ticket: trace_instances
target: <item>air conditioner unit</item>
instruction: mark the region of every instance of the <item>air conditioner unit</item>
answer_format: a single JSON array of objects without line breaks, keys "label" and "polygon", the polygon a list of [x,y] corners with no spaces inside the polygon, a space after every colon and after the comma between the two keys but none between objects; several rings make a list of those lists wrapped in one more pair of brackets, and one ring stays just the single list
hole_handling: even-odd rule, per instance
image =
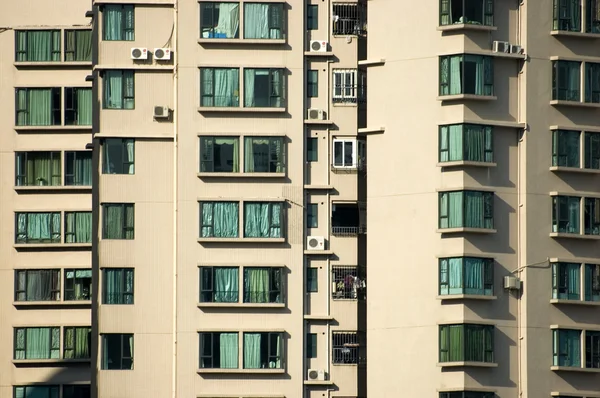
[{"label": "air conditioner unit", "polygon": [[308,236],[307,239],[307,250],[314,250],[316,251],[325,249],[325,240],[323,236]]},{"label": "air conditioner unit", "polygon": [[510,51],[510,47],[511,47],[509,42],[499,41],[493,41],[493,52],[502,53],[509,53]]},{"label": "air conditioner unit", "polygon": [[171,58],[171,49],[169,48],[155,48],[154,51],[154,59],[157,60],[170,60]]},{"label": "air conditioner unit", "polygon": [[148,52],[147,48],[131,48],[131,59],[138,60],[144,60],[148,59]]},{"label": "air conditioner unit", "polygon": [[521,281],[517,277],[513,276],[505,276],[503,282],[504,280],[504,289],[511,290],[520,290],[521,285]]},{"label": "air conditioner unit", "polygon": [[310,43],[310,52],[327,52],[328,46],[328,42],[326,41],[316,40],[312,40]]},{"label": "air conditioner unit", "polygon": [[307,114],[307,119],[310,120],[324,120],[325,116],[324,110],[320,109],[312,108],[308,110]]},{"label": "air conditioner unit", "polygon": [[521,54],[522,52],[522,47],[519,45],[515,45],[511,44],[510,47],[510,53],[513,54]]},{"label": "air conditioner unit", "polygon": [[325,374],[326,376],[326,372],[324,370],[310,369],[308,371],[308,380],[317,381],[317,380],[322,381],[326,380]]},{"label": "air conditioner unit", "polygon": [[157,119],[168,118],[170,115],[170,111],[168,107],[160,106],[155,106],[154,109],[154,118]]}]

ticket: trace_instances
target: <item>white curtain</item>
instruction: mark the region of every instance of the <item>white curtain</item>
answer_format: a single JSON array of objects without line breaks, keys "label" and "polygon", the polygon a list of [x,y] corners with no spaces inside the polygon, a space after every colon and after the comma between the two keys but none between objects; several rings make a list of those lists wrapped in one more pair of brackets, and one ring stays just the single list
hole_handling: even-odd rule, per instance
[{"label": "white curtain", "polygon": [[233,3],[219,3],[219,16],[218,23],[216,29],[217,33],[225,34],[225,38],[235,38],[239,27],[239,4]]}]

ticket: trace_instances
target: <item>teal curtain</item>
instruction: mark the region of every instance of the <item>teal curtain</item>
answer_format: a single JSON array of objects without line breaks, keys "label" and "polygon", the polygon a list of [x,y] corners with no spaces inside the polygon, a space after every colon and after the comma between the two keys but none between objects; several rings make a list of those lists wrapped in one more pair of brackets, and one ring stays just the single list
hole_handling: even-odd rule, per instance
[{"label": "teal curtain", "polygon": [[134,10],[133,6],[112,5],[105,5],[103,11],[103,40],[120,41],[130,41],[134,40]]},{"label": "teal curtain", "polygon": [[444,211],[447,212],[446,218],[441,218],[440,228],[453,228],[462,227],[464,218],[463,213],[463,192],[445,192],[441,194],[440,201],[442,216]]},{"label": "teal curtain", "polygon": [[448,95],[455,95],[463,93],[462,75],[461,74],[462,70],[461,66],[463,63],[463,56],[461,55],[450,57],[450,68],[449,75],[450,85]]},{"label": "teal curtain", "polygon": [[448,268],[448,294],[464,294],[463,269],[463,258],[451,258],[446,260]]},{"label": "teal curtain", "polygon": [[76,90],[77,102],[77,125],[92,125],[92,88],[79,88]]},{"label": "teal curtain", "polygon": [[269,268],[244,268],[244,302],[249,303],[270,303],[270,287]]},{"label": "teal curtain", "polygon": [[463,141],[463,125],[449,125],[448,149],[449,147],[448,160],[451,161],[455,161],[464,160]]},{"label": "teal curtain", "polygon": [[103,235],[104,239],[134,239],[134,207],[130,204],[104,204],[103,207],[104,216]]},{"label": "teal curtain", "polygon": [[220,361],[220,368],[229,369],[233,369],[238,368],[238,333],[220,333],[219,347]]},{"label": "teal curtain", "polygon": [[201,68],[201,106],[212,107],[235,107],[239,106],[239,68]]},{"label": "teal curtain", "polygon": [[72,178],[67,177],[67,185],[92,186],[92,156],[91,152],[86,152],[81,151],[77,152],[73,152],[71,157],[67,153],[67,160],[72,163],[66,165],[67,170],[72,171]]},{"label": "teal curtain", "polygon": [[203,3],[201,5],[201,38],[238,38],[239,20],[240,8],[238,3],[227,3],[223,2],[217,3]]},{"label": "teal curtain", "polygon": [[[58,359],[60,356],[60,343],[59,328],[54,328],[42,327],[40,328],[32,327],[28,328],[17,329],[16,344],[17,349],[15,354],[15,359]],[[18,348],[23,346],[23,351]]]},{"label": "teal curtain", "polygon": [[282,30],[283,20],[283,4],[267,4],[245,3],[244,14],[244,39],[279,39],[283,38]]},{"label": "teal curtain", "polygon": [[281,138],[251,137],[246,137],[244,144],[244,172],[252,173],[253,172],[283,172],[283,143]]},{"label": "teal curtain", "polygon": [[229,302],[234,303],[239,301],[239,270],[235,267],[216,267],[214,270],[214,302],[220,302],[224,303]]},{"label": "teal curtain", "polygon": [[233,238],[239,236],[238,232],[239,226],[239,204],[235,202],[201,202],[201,237]]},{"label": "teal curtain", "polygon": [[18,152],[16,155],[16,164],[17,186],[57,186],[61,185],[61,156],[59,152]]},{"label": "teal curtain", "polygon": [[557,329],[553,330],[554,360],[553,365],[557,366],[574,367],[581,367],[581,330]]},{"label": "teal curtain", "polygon": [[30,30],[28,31],[16,31],[16,61],[21,62],[56,62],[60,61],[60,30]]},{"label": "teal curtain", "polygon": [[244,205],[244,237],[263,238],[278,238],[282,237],[281,230],[281,215],[282,203],[256,203],[246,202]]},{"label": "teal curtain", "polygon": [[134,101],[135,92],[134,85],[134,71],[110,70],[105,71],[103,88],[104,92],[104,107],[108,109],[134,109],[135,102]]},{"label": "teal curtain", "polygon": [[463,259],[464,263],[464,276],[465,294],[480,295],[485,295],[484,280],[485,260],[480,258],[474,258],[471,257]]},{"label": "teal curtain", "polygon": [[58,213],[17,213],[17,243],[60,243],[61,233],[61,215]]},{"label": "teal curtain", "polygon": [[67,212],[65,215],[65,237],[66,243],[91,243],[92,225],[92,212]]},{"label": "teal curtain", "polygon": [[134,278],[134,269],[103,269],[104,294],[104,304],[133,304]]},{"label": "teal curtain", "polygon": [[449,362],[464,361],[464,348],[463,325],[442,325],[440,328],[440,362]]},{"label": "teal curtain", "polygon": [[449,57],[445,56],[440,58],[440,86],[439,95],[449,95],[450,91],[449,83],[450,77],[450,72]]},{"label": "teal curtain", "polygon": [[468,125],[464,125],[464,139],[465,143],[464,147],[465,155],[465,160],[481,162],[486,162],[485,143],[485,137],[483,128],[479,126]]},{"label": "teal curtain", "polygon": [[[23,386],[21,387],[15,387],[15,393],[14,398],[59,398],[59,386]],[[65,396],[62,398],[71,398],[69,397]]]},{"label": "teal curtain", "polygon": [[59,105],[54,103],[52,89],[50,88],[32,88],[30,89],[17,89],[17,117],[16,124],[19,126],[47,126],[60,124],[60,117],[57,121],[54,118],[53,108]]},{"label": "teal curtain", "polygon": [[244,369],[258,369],[262,367],[261,354],[261,333],[244,333]]},{"label": "teal curtain", "polygon": [[65,61],[72,62],[87,62],[91,61],[92,49],[92,30],[67,30],[65,33]]},{"label": "teal curtain", "polygon": [[465,209],[465,213],[464,226],[471,228],[484,228],[488,227],[484,224],[484,195],[482,192],[470,191],[464,191]]}]

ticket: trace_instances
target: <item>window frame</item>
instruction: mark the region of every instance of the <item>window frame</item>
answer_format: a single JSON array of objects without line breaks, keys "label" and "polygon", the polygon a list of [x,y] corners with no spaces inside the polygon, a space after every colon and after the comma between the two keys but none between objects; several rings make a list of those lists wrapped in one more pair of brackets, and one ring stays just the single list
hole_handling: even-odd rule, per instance
[{"label": "window frame", "polygon": [[584,197],[583,200],[583,210],[582,214],[584,218],[583,227],[583,231],[584,235],[593,236],[600,235],[600,198],[590,197]]},{"label": "window frame", "polygon": [[[87,242],[76,242],[76,238],[78,231],[78,226],[76,220],[74,223],[74,230],[71,231],[69,228],[69,223],[67,222],[68,218],[67,215],[73,214],[77,220],[77,214],[90,214],[90,217],[92,217],[92,211],[65,211],[63,219],[64,227],[64,242],[71,244],[92,244],[92,231],[90,231],[90,240]],[[69,242],[70,238],[72,238],[74,242]]]},{"label": "window frame", "polygon": [[[285,68],[261,67],[243,67],[243,88],[244,92],[243,107],[251,109],[256,108],[286,108],[287,104],[286,88],[287,88],[286,80],[287,76]],[[251,105],[247,103],[246,90],[247,89],[246,74],[248,71],[252,71],[255,79],[258,71],[268,71],[268,86],[267,88],[269,93],[268,100],[269,104],[263,106]],[[279,90],[280,94],[275,96],[275,72],[279,72],[280,74]],[[256,101],[256,95],[252,100],[254,104]],[[280,106],[275,106],[279,102]]]},{"label": "window frame", "polygon": [[[284,202],[276,201],[264,201],[256,200],[258,201],[251,200],[253,201],[243,201],[243,206],[239,206],[242,208],[243,236],[244,239],[254,239],[258,238],[263,239],[280,239],[285,238],[285,209]],[[270,236],[266,237],[260,237],[248,236],[246,229],[246,206],[253,204],[268,205],[268,216],[269,232],[274,228],[279,228],[280,232],[279,236],[273,237]],[[279,212],[280,210],[279,222],[277,223],[274,221],[275,217],[274,217],[276,205],[280,207]]]},{"label": "window frame", "polygon": [[[551,262],[552,276],[552,298],[561,300],[580,301],[582,300],[580,287],[582,282],[581,269],[581,263],[572,263],[559,261],[559,262]],[[577,275],[577,286],[578,292],[571,292],[569,287],[570,283],[570,279],[568,271],[568,266],[577,266],[578,270]],[[564,294],[564,298],[560,296]]]},{"label": "window frame", "polygon": [[[61,35],[61,29],[16,29],[14,37],[15,51],[15,62],[41,62],[58,63],[62,61]],[[29,44],[29,34],[34,32],[50,32],[50,59],[57,55],[58,55],[57,60],[40,61],[27,59],[27,52]],[[24,34],[25,51],[19,50],[18,41],[18,34]],[[23,54],[25,59],[19,59],[19,55]],[[58,48],[56,48],[57,41],[55,35],[58,35]]]},{"label": "window frame", "polygon": [[[206,107],[209,108],[239,108],[241,104],[240,102],[241,86],[243,83],[240,78],[240,73],[243,73],[241,67],[199,67],[200,79],[200,108]],[[237,85],[231,98],[232,102],[232,105],[215,105],[215,70],[222,70],[237,71]],[[205,86],[208,86],[205,82],[205,76],[210,73],[210,80],[212,81],[212,85],[210,85],[210,93],[205,93]],[[203,105],[205,102],[206,97],[212,105]]]},{"label": "window frame", "polygon": [[[14,269],[14,301],[19,302],[40,301],[38,300],[28,300],[27,297],[28,293],[27,286],[29,286],[28,281],[30,274],[36,272],[49,271],[52,273],[51,278],[51,284],[50,295],[55,299],[47,300],[41,300],[45,302],[61,302],[61,269],[35,268],[37,269]],[[19,277],[22,273],[24,277],[25,290],[19,289]],[[25,299],[19,299],[20,294],[24,295]]]},{"label": "window frame", "polygon": [[[77,104],[78,104],[77,94],[79,90],[89,90],[91,93],[92,87],[82,87],[64,87],[64,94],[63,102],[64,126],[87,126],[91,127],[91,124],[82,124],[78,123],[79,117]],[[67,115],[72,112],[73,116],[73,121],[76,121],[69,124]],[[67,105],[70,98],[71,104],[71,108]]]},{"label": "window frame", "polygon": [[72,170],[75,170],[75,165],[78,159],[77,154],[88,154],[85,156],[88,156],[91,164],[92,160],[92,151],[82,150],[83,151],[77,151],[64,151],[64,177],[62,182],[64,186],[70,186],[91,187],[91,177],[92,171],[90,167],[90,185],[79,184],[75,182],[75,174],[68,173],[69,167],[69,163],[73,162]]},{"label": "window frame", "polygon": [[[556,328],[558,329],[552,329],[552,342],[553,366],[557,366],[575,368],[582,368],[584,364],[583,360],[583,353],[581,349],[583,331],[579,329]],[[572,357],[570,352],[561,350],[561,337],[567,340],[568,336],[563,334],[569,333],[576,334],[572,332],[577,332],[579,335],[579,358]],[[572,363],[568,365],[561,364],[562,361],[566,361]],[[579,365],[574,365],[575,361],[579,361]]]},{"label": "window frame", "polygon": [[[338,138],[333,138],[332,145],[332,167],[336,169],[362,169],[364,161],[365,147],[365,141],[356,138],[344,137],[340,137]],[[346,165],[345,161],[346,151],[346,143],[352,143],[352,165]],[[337,148],[335,143],[341,142],[342,153],[341,156],[342,162],[341,164],[337,163],[336,158]]]},{"label": "window frame", "polygon": [[[62,213],[59,211],[26,211],[22,212],[15,212],[15,244],[63,244],[62,225]],[[50,215],[48,229],[50,232],[50,239],[36,239],[31,241],[27,234],[28,229],[29,217],[30,214],[46,214]],[[19,229],[18,217],[23,214],[26,216],[25,220],[25,238],[19,239]],[[57,214],[59,216],[58,231],[53,229],[53,225],[52,218],[56,217]]]},{"label": "window frame", "polygon": [[[135,268],[118,267],[120,268],[102,268],[102,305],[131,305],[135,304]],[[107,299],[109,293],[107,287],[107,272],[112,272],[121,271],[120,285],[122,293],[119,293],[119,297],[115,303],[109,303]],[[132,283],[130,292],[126,287],[128,275],[131,274]],[[127,297],[130,297],[130,302],[127,301]]]},{"label": "window frame", "polygon": [[[576,130],[554,129],[556,130],[552,130],[552,166],[559,167],[564,167],[581,168],[581,132]],[[571,134],[577,134],[577,155],[578,165],[569,165],[569,142],[570,144],[569,135]]]},{"label": "window frame", "polygon": [[[75,62],[79,63],[81,62],[88,63],[92,62],[90,53],[90,60],[75,60],[78,47],[78,32],[90,32],[90,37],[92,37],[92,30],[88,29],[64,29],[63,32],[64,47],[63,56],[63,62]],[[68,49],[67,46],[68,41],[67,37],[70,32],[73,32],[73,49]],[[66,60],[70,54],[74,60]],[[90,42],[90,47],[92,46]],[[93,41],[93,38],[90,39]]]},{"label": "window frame", "polygon": [[307,98],[317,98],[318,96],[318,89],[319,85],[318,84],[319,70],[317,69],[311,69],[307,70]]},{"label": "window frame", "polygon": [[[480,24],[478,20],[476,25],[489,26],[494,26],[494,0],[474,0],[482,3],[482,19]],[[458,23],[450,21],[450,10],[452,1],[458,1],[456,0],[440,0],[439,7],[440,12],[439,23],[440,26],[451,26],[454,24]],[[465,14],[466,4],[469,1],[474,1],[472,0],[459,0],[462,4],[463,15]],[[468,25],[473,24],[467,21],[465,22],[461,22],[461,24]],[[448,20],[448,22],[444,22],[445,16]]]},{"label": "window frame", "polygon": [[[68,358],[66,354],[67,350],[71,350],[73,353],[73,357],[69,358],[68,359],[73,360],[83,359],[83,360],[87,359],[91,359],[91,326],[63,326],[62,353],[62,357],[66,359]],[[88,338],[89,356],[85,357],[75,358],[75,352],[77,345],[78,347],[77,340],[77,332],[76,334],[77,329],[87,329],[89,337]],[[66,335],[68,330],[73,330],[73,346],[68,345]]]},{"label": "window frame", "polygon": [[[239,266],[199,266],[199,303],[219,303],[224,305],[229,304],[240,304],[240,297],[243,293],[243,285],[240,290],[240,274],[243,272]],[[224,269],[222,268],[231,269],[237,269],[237,277],[238,287],[237,291],[232,291],[229,293],[234,293],[238,296],[236,301],[216,301],[214,295],[218,293],[215,288],[215,269]],[[210,287],[205,287],[204,282],[205,273],[209,275]],[[208,300],[204,299],[208,293],[211,299]]]},{"label": "window frame", "polygon": [[[134,348],[135,344],[134,337],[134,333],[104,333],[100,334],[101,338],[101,370],[134,370],[134,357],[135,353]],[[115,335],[120,337],[120,366],[117,368],[110,368],[103,366],[107,360],[105,356],[108,349],[106,345],[107,343],[107,336],[115,336]],[[125,353],[125,339],[129,339],[127,338],[131,337],[131,343],[130,348],[131,356],[129,357],[124,355]],[[131,368],[124,367],[123,363],[126,359],[131,361]]]},{"label": "window frame", "polygon": [[319,204],[317,203],[308,203],[306,209],[306,222],[307,228],[318,228],[318,210]]},{"label": "window frame", "polygon": [[[47,388],[47,398],[59,398],[60,386],[61,385],[47,384],[42,385],[38,384],[32,384],[30,385],[16,385],[12,387],[13,395],[11,395],[15,398],[19,395],[23,397],[29,397],[28,389],[32,389]],[[22,393],[18,394],[17,391],[18,389],[22,389]],[[63,398],[72,398],[65,395],[63,395]]]},{"label": "window frame", "polygon": [[[552,228],[551,232],[556,233],[563,233],[567,234],[580,235],[582,232],[581,217],[582,219],[582,197],[576,196],[561,195],[551,196],[552,200]],[[578,205],[578,227],[577,231],[572,232],[568,231],[570,222],[568,215],[569,213],[569,206],[572,201],[577,201]],[[563,212],[566,208],[566,218],[563,217]],[[561,228],[562,223],[564,223],[565,227]]]},{"label": "window frame", "polygon": [[[199,136],[199,173],[230,173],[232,174],[240,172],[241,153],[245,153],[245,150],[240,150],[241,146],[240,147],[241,142],[246,140],[242,140],[240,136]],[[237,154],[238,160],[237,171],[234,163],[232,165],[232,171],[222,171],[224,170],[215,171],[215,140],[224,138],[227,139],[237,140],[238,153],[234,155],[234,159]],[[206,144],[210,142],[210,146]]]},{"label": "window frame", "polygon": [[[455,257],[444,257],[438,259],[438,294],[442,297],[450,296],[459,294],[461,295],[494,296],[494,259],[485,257],[461,256]],[[465,275],[467,274],[466,265],[466,259],[473,259],[480,260],[484,262],[481,269],[482,279],[483,294],[471,293],[466,292],[467,286],[466,288]],[[461,259],[461,286],[462,292],[458,293],[450,293],[450,281],[449,283],[450,264],[449,260],[459,258]],[[444,272],[444,261],[446,264],[446,269]]]},{"label": "window frame", "polygon": [[[574,17],[578,19],[578,26],[570,27],[573,17],[571,14],[570,2],[573,0],[553,0],[553,16],[552,20],[553,22],[552,31],[581,32],[582,28],[582,5],[581,0],[575,0],[579,2],[579,15]],[[566,23],[566,28],[564,24],[563,26],[562,23]]]},{"label": "window frame", "polygon": [[306,293],[317,293],[318,291],[318,283],[319,277],[318,278],[319,271],[318,273],[319,269],[318,267],[307,267],[306,280]]},{"label": "window frame", "polygon": [[[253,40],[284,40],[286,36],[285,26],[286,27],[285,2],[262,2],[253,0],[251,1],[245,1],[240,3],[243,7],[243,14],[244,26],[246,26],[246,6],[249,4],[253,4],[268,5],[267,14],[267,22],[269,31],[274,30],[279,30],[280,32],[281,38],[277,39],[269,38],[262,38],[246,37],[246,33],[244,30],[243,35],[244,39]],[[275,6],[280,7],[280,20],[277,21],[277,12],[273,10]]]},{"label": "window frame", "polygon": [[[465,53],[439,56],[439,96],[470,95],[482,97],[491,96],[495,96],[494,77],[494,64],[493,57],[485,55]],[[467,62],[466,57],[473,59],[481,59],[481,63],[483,68],[482,85],[482,94],[472,93],[467,93],[465,86],[466,84],[464,64]],[[460,92],[451,94],[450,89],[452,85],[451,60],[457,57],[459,58],[460,68]],[[447,70],[444,74],[444,60]],[[477,84],[477,77],[475,74],[473,78]],[[444,78],[445,73],[447,77],[447,82]],[[487,68],[488,73],[485,72]]]},{"label": "window frame", "polygon": [[[242,338],[242,352],[243,358],[242,365],[242,369],[285,369],[285,355],[284,334],[281,332],[253,331],[250,330],[241,332]],[[246,367],[245,351],[246,349],[245,338],[246,334],[260,334],[261,340],[266,337],[267,343],[267,350],[266,363],[268,364],[279,361],[280,365],[279,367],[259,368]],[[277,355],[277,348],[272,346],[273,341],[272,337],[276,337],[279,339],[280,349],[279,355]],[[263,358],[261,349],[261,363]]]},{"label": "window frame", "polygon": [[590,369],[596,369],[600,368],[600,331],[596,330],[585,330],[585,333],[582,333],[582,337],[585,341],[584,340],[585,348],[585,354],[582,355],[582,365],[585,364],[585,368]]},{"label": "window frame", "polygon": [[[582,94],[581,83],[582,79],[581,72],[583,65],[583,61],[552,60],[552,101],[582,102]],[[575,90],[569,89],[568,84],[564,86],[561,84],[563,79],[568,80],[570,76],[569,72],[577,64],[579,72],[578,75],[577,89]]]},{"label": "window frame", "polygon": [[[488,324],[456,323],[452,324],[439,324],[439,362],[443,364],[457,362],[495,363],[495,326]],[[480,353],[484,361],[477,361],[472,358],[467,358],[467,330],[476,331],[482,329],[482,345]],[[450,345],[450,326],[461,326],[462,350],[459,359],[451,360],[450,356],[451,352]],[[447,341],[443,341],[443,333],[444,328],[448,329],[447,335],[448,339]],[[446,355],[448,359],[444,361],[444,355]],[[489,337],[489,348],[487,343]]]},{"label": "window frame", "polygon": [[584,150],[583,162],[583,166],[585,169],[600,170],[600,132],[594,132],[584,131],[583,134],[584,138],[584,142],[583,146]]},{"label": "window frame", "polygon": [[[278,267],[244,266],[240,275],[244,282],[246,278],[246,271],[253,269],[268,270],[269,287],[268,296],[268,302],[264,303],[265,304],[284,304],[284,285],[283,287],[284,280],[283,267]],[[246,283],[241,283],[241,300],[243,304],[264,304],[252,301],[246,301]],[[277,288],[277,275],[276,271],[278,271],[279,279],[279,288]],[[272,298],[274,297],[279,297],[279,300]],[[253,292],[249,291],[250,295]]]},{"label": "window frame", "polygon": [[[456,123],[458,124],[440,125],[438,129],[438,161],[441,163],[446,163],[459,161],[468,162],[473,162],[494,163],[494,127],[489,125],[466,123]],[[478,160],[468,159],[467,143],[465,138],[466,127],[477,127],[479,132],[483,135],[483,161]],[[461,130],[462,152],[461,159],[450,159],[451,156],[450,151],[451,143],[450,126],[461,126]],[[445,153],[448,160],[443,160],[443,154]],[[445,148],[443,144],[444,140],[447,143]]]},{"label": "window frame", "polygon": [[[243,137],[244,155],[244,160],[243,171],[245,174],[262,173],[274,174],[281,173],[285,173],[286,169],[286,148],[284,136],[251,136],[247,135]],[[247,160],[245,156],[247,152],[252,150],[252,148],[247,148],[248,142],[252,143],[253,140],[267,140],[269,148],[269,157],[267,161],[268,167],[268,171],[249,171],[246,165]],[[277,145],[278,142],[281,152],[280,157],[278,161],[274,156],[274,149]],[[280,171],[277,171],[277,164],[280,163]],[[270,171],[274,169],[276,171]]]},{"label": "window frame", "polygon": [[[13,359],[21,361],[35,361],[53,359],[62,359],[60,343],[60,327],[56,326],[28,326],[24,327],[13,327]],[[49,344],[47,348],[47,358],[26,358],[27,346],[27,329],[49,329],[50,337]],[[18,348],[18,334],[20,330],[23,330],[24,336],[23,336],[23,348]],[[17,353],[21,351],[23,352],[23,359],[17,359]],[[56,358],[52,358],[52,351],[56,351]],[[58,335],[58,341],[54,341],[57,333]]]},{"label": "window frame", "polygon": [[306,150],[306,156],[307,162],[317,162],[318,160],[318,148],[319,138],[317,137],[307,137]]},{"label": "window frame", "polygon": [[[102,22],[102,41],[135,41],[135,4],[109,4],[101,4]],[[106,31],[108,31],[107,26],[107,21],[106,15],[107,7],[113,8],[115,11],[119,10],[121,14],[121,30],[120,35],[121,39],[107,39]],[[131,26],[128,26],[127,19],[127,14],[128,10],[132,12]],[[129,31],[132,36],[130,40],[126,38]]]},{"label": "window frame", "polygon": [[[28,177],[27,166],[28,157],[32,154],[50,154],[50,164],[54,161],[55,157],[58,156],[58,160],[61,165],[61,170],[59,170],[59,174],[52,173],[51,177],[52,181],[52,184],[41,185],[44,186],[62,186],[62,164],[63,160],[61,151],[15,151],[15,186],[21,187],[32,186],[36,186],[27,184]],[[26,174],[19,174],[19,170],[24,171]],[[54,184],[55,179],[58,179],[58,184]],[[41,183],[40,177],[35,180]],[[35,167],[33,173],[35,176]]]},{"label": "window frame", "polygon": [[349,69],[337,68],[332,70],[332,101],[334,105],[339,104],[355,104],[364,102],[365,98],[366,82],[366,73],[360,69]]},{"label": "window frame", "polygon": [[318,14],[319,16],[318,7],[319,9],[318,4],[307,4],[306,15],[306,30],[318,30]]},{"label": "window frame", "polygon": [[[442,230],[457,228],[472,228],[481,229],[478,227],[466,226],[466,206],[465,193],[470,192],[481,193],[483,200],[483,219],[482,219],[484,227],[482,229],[494,229],[495,222],[494,219],[494,210],[495,192],[485,191],[481,191],[470,189],[447,191],[440,191],[438,197],[438,228]],[[462,215],[461,226],[453,227],[449,226],[450,210],[450,204],[448,199],[446,202],[447,207],[445,210],[442,205],[442,196],[456,192],[461,192],[462,196]],[[447,227],[442,226],[442,220],[447,219]],[[485,227],[486,220],[490,220],[490,227]]]},{"label": "window frame", "polygon": [[318,348],[318,334],[316,333],[307,333],[306,336],[306,352],[305,358],[310,359],[312,359],[317,358]]},{"label": "window frame", "polygon": [[[102,211],[102,240],[135,240],[135,203],[123,203],[107,202],[105,203],[101,203]],[[112,207],[120,207],[122,212],[122,219],[121,232],[122,238],[113,238],[108,237],[108,212],[107,210],[109,206]],[[132,224],[134,225],[128,226],[127,223],[127,209],[130,208],[132,213]],[[128,232],[131,232],[131,236],[129,239],[127,236]]]},{"label": "window frame", "polygon": [[[110,69],[104,71],[102,74],[102,110],[135,110],[135,94],[136,90],[135,77],[135,70],[131,69]],[[121,94],[120,98],[121,106],[119,107],[113,105],[109,105],[107,96],[109,79],[107,77],[107,73],[116,73],[119,72],[121,76]],[[127,95],[129,91],[127,87],[128,85],[127,80],[131,78],[131,95]],[[132,106],[130,108],[125,106],[127,101],[131,101]]]},{"label": "window frame", "polygon": [[63,398],[79,398],[90,397],[91,391],[91,385],[65,384],[63,387]]},{"label": "window frame", "polygon": [[[331,335],[331,364],[335,366],[338,365],[358,365],[362,363],[361,352],[364,348],[361,343],[362,337],[358,331],[354,331],[334,330]],[[342,340],[346,341],[340,344],[339,340],[336,341],[336,336],[344,336]],[[350,353],[350,359],[343,359],[345,354]]]},{"label": "window frame", "polygon": [[[42,128],[50,126],[63,126],[62,95],[62,91],[61,87],[15,87],[15,126],[20,127],[31,127]],[[29,107],[29,95],[32,90],[50,90],[51,96],[50,112],[52,120],[50,124],[44,125],[30,124],[29,119],[29,115],[32,111]],[[25,108],[21,108],[19,105],[19,94],[21,91],[25,91]],[[19,115],[23,113],[26,115],[27,123],[25,124],[19,124]]]},{"label": "window frame", "polygon": [[[240,369],[240,364],[239,357],[241,351],[243,354],[243,347],[240,343],[240,331],[198,331],[199,345],[199,369]],[[215,366],[215,353],[214,355],[215,338],[222,334],[235,334],[237,338],[237,367],[233,368],[228,368],[222,367],[219,360],[219,366]],[[210,354],[203,354],[203,337],[210,336]],[[206,359],[210,360],[210,366],[203,366],[205,358]],[[220,340],[219,345],[220,347]]]},{"label": "window frame", "polygon": [[[133,138],[121,138],[114,137],[110,138],[106,138],[102,140],[102,174],[113,175],[135,175],[135,146],[136,140]],[[126,170],[133,166],[133,173],[116,173],[118,172],[110,173],[110,165],[106,162],[108,146],[121,146],[121,157],[122,161],[121,170]],[[129,157],[127,147],[130,142],[133,147],[133,159],[130,161],[126,161]],[[113,141],[113,144],[109,143]]]},{"label": "window frame", "polygon": [[[241,224],[243,221],[243,210],[241,213],[243,202],[236,200],[212,200],[198,200],[199,208],[199,237],[205,239],[220,239],[224,238],[229,239],[241,239],[240,228]],[[214,215],[215,209],[213,205],[212,212],[212,224],[204,224],[203,219],[203,215],[204,211],[203,207],[207,204],[214,204],[216,203],[231,203],[235,204],[238,220],[238,224],[236,227],[236,236],[231,237],[227,237],[215,236],[214,225]],[[202,236],[202,228],[212,228],[212,233],[207,236]]]},{"label": "window frame", "polygon": [[[77,271],[91,271],[91,268],[65,268],[63,271],[64,276],[63,279],[63,301],[73,302],[82,301],[91,301],[92,297],[92,276],[89,277],[89,292],[88,291],[89,298],[80,299],[78,300],[75,293],[76,289],[76,285],[82,285],[80,286],[85,287],[87,283],[82,281],[88,278],[77,277]],[[67,282],[69,279],[72,280],[72,288],[67,288],[68,283]],[[73,271],[73,278],[68,278],[68,273]],[[69,300],[67,297],[75,297]]]}]

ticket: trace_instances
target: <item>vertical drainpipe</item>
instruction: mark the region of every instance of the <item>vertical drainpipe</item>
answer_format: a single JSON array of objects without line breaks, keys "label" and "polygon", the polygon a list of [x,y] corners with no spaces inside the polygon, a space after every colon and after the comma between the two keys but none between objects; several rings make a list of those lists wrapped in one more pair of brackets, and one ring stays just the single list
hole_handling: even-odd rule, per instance
[{"label": "vertical drainpipe", "polygon": [[173,220],[173,244],[172,273],[173,282],[172,287],[173,293],[172,304],[173,302],[172,315],[172,398],[177,398],[177,352],[178,348],[177,329],[177,288],[178,276],[177,272],[178,228],[178,0],[175,0],[173,6],[173,34],[172,41],[174,69],[173,70],[173,109],[172,113],[173,123]]}]

